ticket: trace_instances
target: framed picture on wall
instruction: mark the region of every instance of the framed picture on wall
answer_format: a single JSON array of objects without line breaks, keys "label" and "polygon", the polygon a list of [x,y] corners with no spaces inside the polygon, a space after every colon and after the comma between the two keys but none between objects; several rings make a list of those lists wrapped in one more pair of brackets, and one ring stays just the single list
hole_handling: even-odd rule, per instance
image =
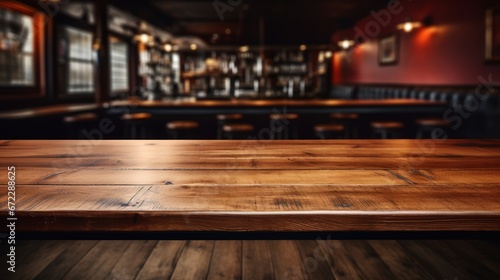
[{"label": "framed picture on wall", "polygon": [[399,49],[398,38],[397,34],[391,34],[393,35],[386,36],[379,39],[378,46],[378,63],[381,65],[393,65],[398,63],[399,55]]},{"label": "framed picture on wall", "polygon": [[486,61],[493,61],[500,62],[500,5],[495,7],[487,10],[486,13]]}]

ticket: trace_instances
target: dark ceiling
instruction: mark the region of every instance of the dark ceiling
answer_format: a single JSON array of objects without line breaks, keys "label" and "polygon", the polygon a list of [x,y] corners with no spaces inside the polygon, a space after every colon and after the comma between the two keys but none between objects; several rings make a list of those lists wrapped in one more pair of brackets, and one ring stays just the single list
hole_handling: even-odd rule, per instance
[{"label": "dark ceiling", "polygon": [[[117,8],[125,9],[178,36],[189,35],[198,36],[208,43],[223,44],[259,44],[261,36],[260,29],[264,30],[263,35],[264,43],[269,45],[298,44],[328,44],[331,36],[336,30],[351,27],[355,21],[369,14],[371,10],[379,9],[387,5],[388,0],[262,0],[145,0],[139,1],[127,0],[115,1]],[[231,30],[231,34],[226,34],[227,29]]]}]

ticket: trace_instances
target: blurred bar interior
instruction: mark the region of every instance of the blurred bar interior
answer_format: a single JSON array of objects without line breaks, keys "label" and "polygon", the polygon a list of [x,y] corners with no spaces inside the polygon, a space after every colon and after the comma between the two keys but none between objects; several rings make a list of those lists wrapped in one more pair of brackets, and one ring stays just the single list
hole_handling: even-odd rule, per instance
[{"label": "blurred bar interior", "polygon": [[27,0],[23,1],[1,1],[0,9],[0,139],[235,139],[240,138],[279,139],[381,138],[498,138],[500,134],[500,5],[494,0],[348,1],[259,1],[106,0],[102,1]]}]

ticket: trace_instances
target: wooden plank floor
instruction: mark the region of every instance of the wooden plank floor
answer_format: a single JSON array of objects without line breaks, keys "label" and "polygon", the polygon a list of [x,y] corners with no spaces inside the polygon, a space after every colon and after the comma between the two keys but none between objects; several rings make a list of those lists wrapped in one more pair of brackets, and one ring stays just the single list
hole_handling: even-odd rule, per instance
[{"label": "wooden plank floor", "polygon": [[[389,240],[368,241],[360,240],[317,240],[295,241],[287,240],[267,241],[263,240],[253,241],[160,241],[150,240],[132,241],[128,240],[120,241],[28,241],[18,240],[16,256],[17,260],[16,273],[7,272],[5,266],[7,256],[3,253],[0,260],[4,267],[0,273],[0,279],[118,279],[122,280],[135,279],[345,279],[500,279],[500,241],[458,240],[420,240],[416,241],[408,240],[401,241]],[[7,249],[4,241],[0,246],[3,252]]]}]

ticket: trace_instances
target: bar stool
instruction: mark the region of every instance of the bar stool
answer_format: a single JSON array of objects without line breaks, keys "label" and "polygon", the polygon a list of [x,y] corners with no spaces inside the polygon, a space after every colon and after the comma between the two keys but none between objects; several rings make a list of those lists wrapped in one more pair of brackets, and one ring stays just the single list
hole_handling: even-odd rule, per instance
[{"label": "bar stool", "polygon": [[330,117],[333,121],[334,123],[343,125],[345,128],[345,134],[346,138],[357,138],[358,136],[358,124],[359,118],[360,118],[358,114],[350,113],[335,113],[330,115]]},{"label": "bar stool", "polygon": [[321,124],[319,125],[315,125],[314,128],[315,133],[318,138],[323,139],[337,139],[342,138],[342,136],[345,132],[345,128],[343,125],[333,124]]},{"label": "bar stool", "polygon": [[403,123],[399,122],[392,122],[388,121],[386,122],[372,122],[371,125],[373,131],[376,135],[380,135],[382,140],[383,139],[388,139],[389,137],[394,138],[401,134],[402,130],[404,127]]},{"label": "bar stool", "polygon": [[244,139],[249,137],[251,132],[254,130],[254,126],[249,124],[239,123],[232,123],[230,124],[225,124],[222,129],[227,139]]},{"label": "bar stool", "polygon": [[443,129],[445,132],[451,125],[450,123],[442,119],[437,118],[433,119],[431,118],[429,119],[417,119],[415,122],[418,128],[417,133],[417,138],[420,139],[424,138],[424,136],[429,137],[427,138],[432,138],[432,132],[436,129]]},{"label": "bar stool", "polygon": [[199,127],[199,123],[194,121],[171,121],[166,124],[166,127],[168,131],[172,136],[173,139],[193,139],[195,130]]},{"label": "bar stool", "polygon": [[217,139],[222,139],[223,135],[223,126],[228,123],[232,121],[240,120],[244,117],[243,116],[242,114],[219,114],[216,116],[218,124],[217,127]]},{"label": "bar stool", "polygon": [[123,120],[124,124],[124,138],[136,139],[139,131],[141,138],[146,138],[148,123],[151,119],[152,115],[148,113],[132,113],[130,114],[126,114],[122,115],[121,119]]},{"label": "bar stool", "polygon": [[291,114],[270,114],[271,123],[271,127],[274,133],[274,139],[290,139],[290,131],[292,132],[292,136],[295,140],[298,136],[296,122],[299,117],[298,114],[289,113]]},{"label": "bar stool", "polygon": [[70,138],[83,139],[86,137],[83,132],[85,130],[89,131],[93,129],[98,128],[98,117],[96,113],[84,113],[82,114],[67,116],[63,118],[63,122],[66,126],[67,134]]}]

